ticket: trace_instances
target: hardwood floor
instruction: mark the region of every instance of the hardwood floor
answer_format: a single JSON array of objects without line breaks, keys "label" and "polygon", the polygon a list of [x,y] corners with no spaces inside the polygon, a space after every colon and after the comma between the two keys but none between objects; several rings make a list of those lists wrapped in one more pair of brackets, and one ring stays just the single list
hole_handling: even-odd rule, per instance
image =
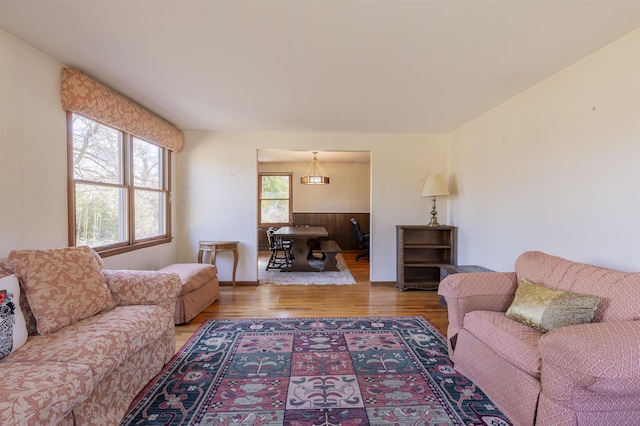
[{"label": "hardwood floor", "polygon": [[176,326],[176,350],[178,350],[205,321],[211,319],[249,318],[346,317],[389,316],[424,316],[445,334],[448,324],[447,311],[438,305],[439,298],[436,291],[407,290],[403,292],[390,285],[371,285],[369,278],[369,264],[365,259],[355,262],[355,253],[344,252],[343,256],[357,283],[353,285],[333,286],[310,285],[312,286],[284,285],[240,286],[235,288],[228,286],[220,286],[220,299],[206,309],[186,325]]}]

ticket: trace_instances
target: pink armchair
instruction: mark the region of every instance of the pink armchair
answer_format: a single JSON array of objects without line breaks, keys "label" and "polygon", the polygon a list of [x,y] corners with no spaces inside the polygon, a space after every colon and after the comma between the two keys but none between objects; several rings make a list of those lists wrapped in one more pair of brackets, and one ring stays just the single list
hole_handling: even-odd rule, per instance
[{"label": "pink armchair", "polygon": [[[516,425],[639,425],[640,419],[640,273],[627,273],[574,262],[539,252],[526,252],[517,259],[514,272],[471,273],[450,275],[440,285],[438,293],[446,298],[449,316],[448,338],[450,355],[456,368],[476,383]],[[561,327],[544,334],[504,316],[512,301],[519,282],[524,278],[551,288],[600,296],[601,300],[592,323]]]}]

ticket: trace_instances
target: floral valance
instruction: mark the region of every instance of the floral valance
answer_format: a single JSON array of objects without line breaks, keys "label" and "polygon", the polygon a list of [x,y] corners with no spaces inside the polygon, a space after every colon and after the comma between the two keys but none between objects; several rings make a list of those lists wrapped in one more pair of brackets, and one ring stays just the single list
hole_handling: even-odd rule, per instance
[{"label": "floral valance", "polygon": [[63,109],[67,111],[76,112],[166,148],[175,151],[181,150],[183,145],[183,136],[181,131],[175,126],[117,92],[107,87],[76,69],[70,68],[63,68],[62,72],[61,99]]}]

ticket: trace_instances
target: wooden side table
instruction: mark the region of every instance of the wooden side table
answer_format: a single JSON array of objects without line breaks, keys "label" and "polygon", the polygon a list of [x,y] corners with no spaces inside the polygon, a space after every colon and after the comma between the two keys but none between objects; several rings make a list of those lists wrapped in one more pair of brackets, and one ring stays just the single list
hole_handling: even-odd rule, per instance
[{"label": "wooden side table", "polygon": [[199,241],[198,263],[203,263],[203,258],[206,253],[210,253],[212,257],[210,261],[212,265],[216,265],[216,258],[217,252],[226,251],[233,251],[234,259],[232,277],[233,287],[236,287],[236,273],[238,261],[238,253],[237,246],[240,241]]},{"label": "wooden side table", "polygon": [[[492,270],[476,265],[440,265],[440,282],[449,275],[460,273],[490,272],[494,272]],[[439,302],[440,306],[446,309],[447,307],[446,301],[444,297],[440,295]]]}]

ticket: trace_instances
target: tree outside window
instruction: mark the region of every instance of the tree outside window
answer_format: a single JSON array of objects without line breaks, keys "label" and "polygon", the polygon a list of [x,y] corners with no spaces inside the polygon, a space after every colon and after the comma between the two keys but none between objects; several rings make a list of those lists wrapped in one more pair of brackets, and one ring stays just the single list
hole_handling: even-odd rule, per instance
[{"label": "tree outside window", "polygon": [[292,174],[259,174],[259,202],[260,206],[259,215],[259,224],[271,226],[278,225],[290,225],[292,222],[292,192],[291,188]]},{"label": "tree outside window", "polygon": [[69,193],[70,219],[70,245],[89,245],[100,251],[124,247],[141,247],[150,242],[155,243],[169,238],[169,178],[168,174],[169,154],[168,150],[76,113],[70,114],[71,142],[70,189]]}]

